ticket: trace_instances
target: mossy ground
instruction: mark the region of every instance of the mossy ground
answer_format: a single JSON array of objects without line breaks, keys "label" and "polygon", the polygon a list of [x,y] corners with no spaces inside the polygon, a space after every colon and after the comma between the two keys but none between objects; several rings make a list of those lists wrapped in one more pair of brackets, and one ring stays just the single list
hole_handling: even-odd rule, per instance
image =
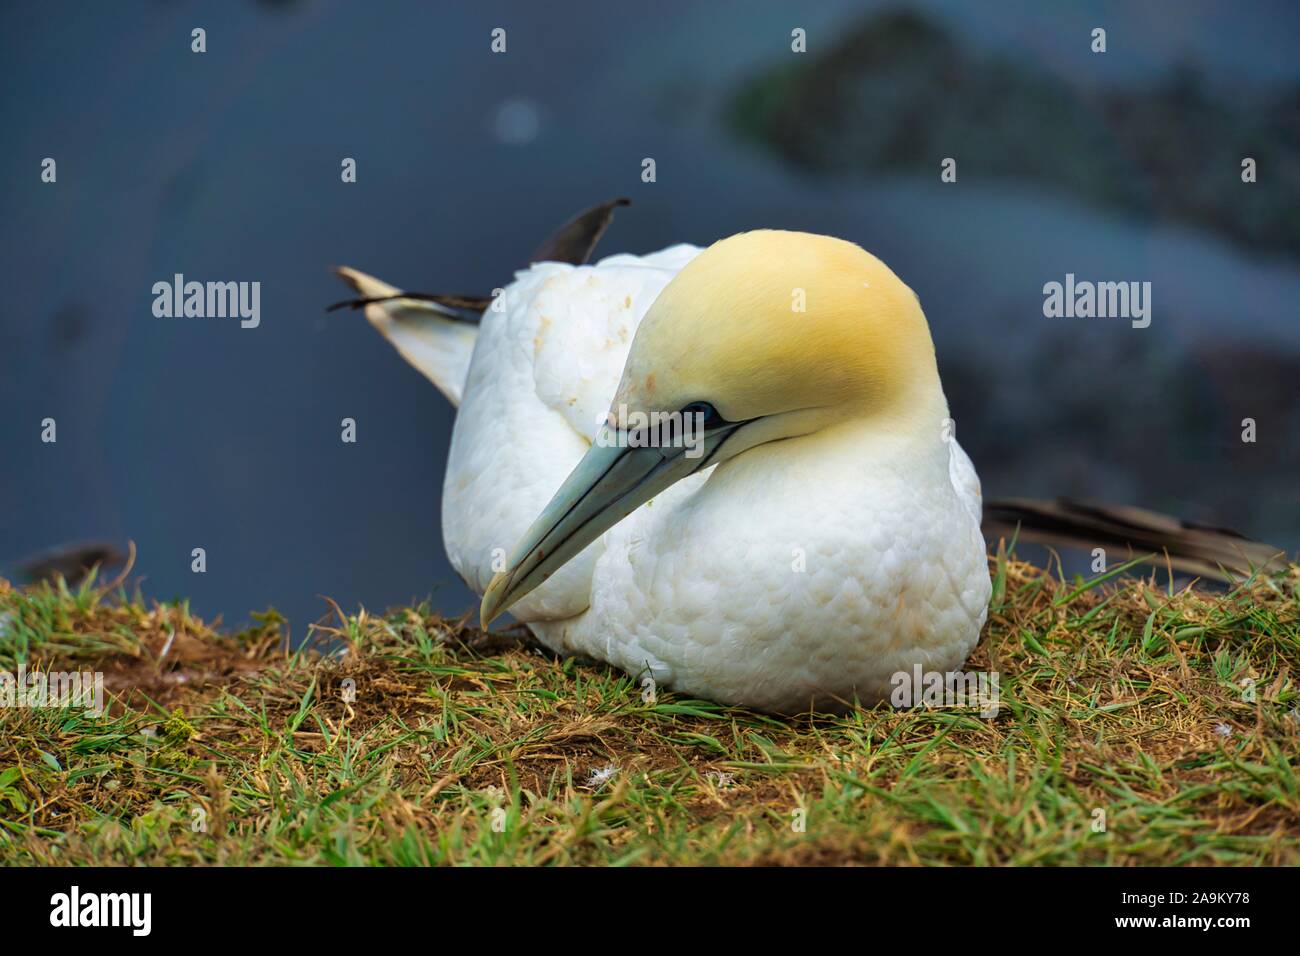
[{"label": "mossy ground", "polygon": [[776,717],[663,694],[646,701],[636,681],[603,665],[553,658],[509,637],[489,636],[420,608],[344,615],[313,630],[339,651],[286,653],[284,622],[272,613],[241,635],[218,635],[179,604],[152,604],[108,587],[0,584],[0,668],[104,671],[114,703],[103,717],[68,710],[0,708],[0,862],[11,864],[1231,864],[1300,862],[1300,789],[1294,764],[1300,737],[1300,568],[1221,591],[1159,588],[1152,577],[1070,582],[1005,556],[992,558],[996,589],[990,621],[968,669],[1000,674],[1001,712],[989,720],[970,710],[859,708],[841,716]]}]

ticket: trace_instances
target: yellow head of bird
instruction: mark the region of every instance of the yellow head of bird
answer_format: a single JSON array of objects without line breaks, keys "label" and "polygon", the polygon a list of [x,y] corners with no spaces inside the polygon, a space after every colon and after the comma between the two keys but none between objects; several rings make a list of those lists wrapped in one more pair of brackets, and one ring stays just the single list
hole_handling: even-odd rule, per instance
[{"label": "yellow head of bird", "polygon": [[932,340],[918,298],[884,263],[852,242],[800,232],[762,230],[733,235],[704,250],[676,276],[655,301],[637,331],[613,406],[646,411],[676,411],[694,402],[709,402],[726,421],[743,421],[821,408],[839,415],[906,413],[930,394],[940,394]]}]

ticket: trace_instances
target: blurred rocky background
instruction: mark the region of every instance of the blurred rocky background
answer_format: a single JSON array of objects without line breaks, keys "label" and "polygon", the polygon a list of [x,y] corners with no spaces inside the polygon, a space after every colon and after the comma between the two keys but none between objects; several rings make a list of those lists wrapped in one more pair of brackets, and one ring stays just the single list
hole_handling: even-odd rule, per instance
[{"label": "blurred rocky background", "polygon": [[[136,542],[144,591],[241,624],[251,610],[275,604],[301,633],[334,600],[377,608],[429,595],[446,612],[472,606],[441,551],[440,490],[452,414],[436,391],[355,314],[323,312],[346,293],[327,268],[345,262],[407,288],[474,293],[502,285],[555,225],[596,200],[629,195],[600,252],[643,252],[767,225],[837,234],[872,249],[918,292],[932,326],[959,437],[979,466],[987,495],[1075,496],[1142,505],[1300,548],[1300,219],[1300,8],[1289,2],[1102,3],[822,2],[800,11],[780,0],[698,4],[352,4],[336,0],[210,5],[145,0],[108,5],[12,3],[0,10],[3,217],[0,226],[6,300],[0,319],[0,573],[19,576],[25,560],[68,542]],[[262,325],[153,317],[151,285],[178,272],[195,279],[262,282]],[[1069,273],[1093,281],[1151,281],[1152,325],[1134,330],[1125,320],[1044,318],[1042,286]],[[339,442],[341,418],[357,419],[359,443]],[[508,53],[490,54],[492,28],[508,29]],[[58,159],[58,184],[40,183],[40,161]],[[58,420],[58,444],[39,443],[43,418]],[[190,53],[190,29],[206,28],[208,53]],[[357,158],[358,182],[340,183],[341,158]],[[1240,182],[1243,156],[1258,160],[1258,183]],[[957,159],[957,183],[940,182],[941,159]],[[1108,52],[1091,53],[1091,29],[1106,28]],[[656,158],[658,182],[640,182],[642,158]],[[191,573],[192,548],[207,549],[207,573]],[[807,54],[791,53],[793,28],[807,30]],[[1258,441],[1241,443],[1242,418],[1256,419]]]}]

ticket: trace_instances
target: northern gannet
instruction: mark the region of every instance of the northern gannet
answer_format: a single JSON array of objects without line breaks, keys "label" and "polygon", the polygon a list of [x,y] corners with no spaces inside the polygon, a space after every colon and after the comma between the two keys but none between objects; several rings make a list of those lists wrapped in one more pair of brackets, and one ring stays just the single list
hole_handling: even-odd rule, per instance
[{"label": "northern gannet", "polygon": [[[977,475],[953,434],[927,322],[917,296],[879,259],[848,241],[800,232],[758,230],[728,237],[704,249],[680,244],[645,256],[613,255],[591,266],[542,261],[519,273],[474,326],[448,297],[414,297],[353,269],[337,270],[361,295],[367,318],[458,407],[442,496],[444,542],[451,564],[482,599],[484,625],[508,609],[552,651],[602,660],[679,693],[783,714],[886,700],[894,673],[959,669],[978,640],[991,592]],[[684,413],[704,427],[693,445],[661,440],[635,425],[637,413]]]},{"label": "northern gannet", "polygon": [[[1230,531],[1130,506],[1017,498],[983,502],[975,469],[952,433],[927,326],[916,297],[884,264],[849,242],[801,233],[758,231],[728,238],[704,251],[682,244],[645,257],[616,256],[585,265],[621,199],[585,210],[554,235],[496,299],[405,292],[351,269],[337,270],[363,297],[352,301],[404,356],[460,408],[443,494],[444,539],[452,565],[483,598],[484,622],[510,607],[550,649],[601,659],[681,692],[781,712],[882,699],[890,676],[920,667],[941,672],[961,664],[977,639],[991,591],[979,528],[982,502],[984,533],[1115,554],[1222,581],[1288,567],[1280,549]],[[706,426],[680,455],[632,445],[647,433],[635,415],[685,412]]]}]

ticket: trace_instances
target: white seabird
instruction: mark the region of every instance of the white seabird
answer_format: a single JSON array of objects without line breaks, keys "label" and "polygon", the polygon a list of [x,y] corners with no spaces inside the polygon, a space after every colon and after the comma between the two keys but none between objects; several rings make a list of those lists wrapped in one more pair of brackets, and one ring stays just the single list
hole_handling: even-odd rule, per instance
[{"label": "white seabird", "polygon": [[[483,599],[484,624],[508,609],[554,652],[594,657],[683,694],[783,713],[885,700],[895,673],[958,670],[978,640],[991,592],[977,474],[953,434],[927,322],[916,295],[882,262],[853,243],[820,235],[764,230],[734,235],[703,250],[683,244],[644,256],[616,255],[589,266],[542,261],[519,273],[476,327],[435,302],[420,301],[353,269],[338,270],[366,300],[366,317],[458,407],[443,491],[443,537],[452,566]],[[685,413],[704,427],[690,448],[633,425],[636,413]]]}]

